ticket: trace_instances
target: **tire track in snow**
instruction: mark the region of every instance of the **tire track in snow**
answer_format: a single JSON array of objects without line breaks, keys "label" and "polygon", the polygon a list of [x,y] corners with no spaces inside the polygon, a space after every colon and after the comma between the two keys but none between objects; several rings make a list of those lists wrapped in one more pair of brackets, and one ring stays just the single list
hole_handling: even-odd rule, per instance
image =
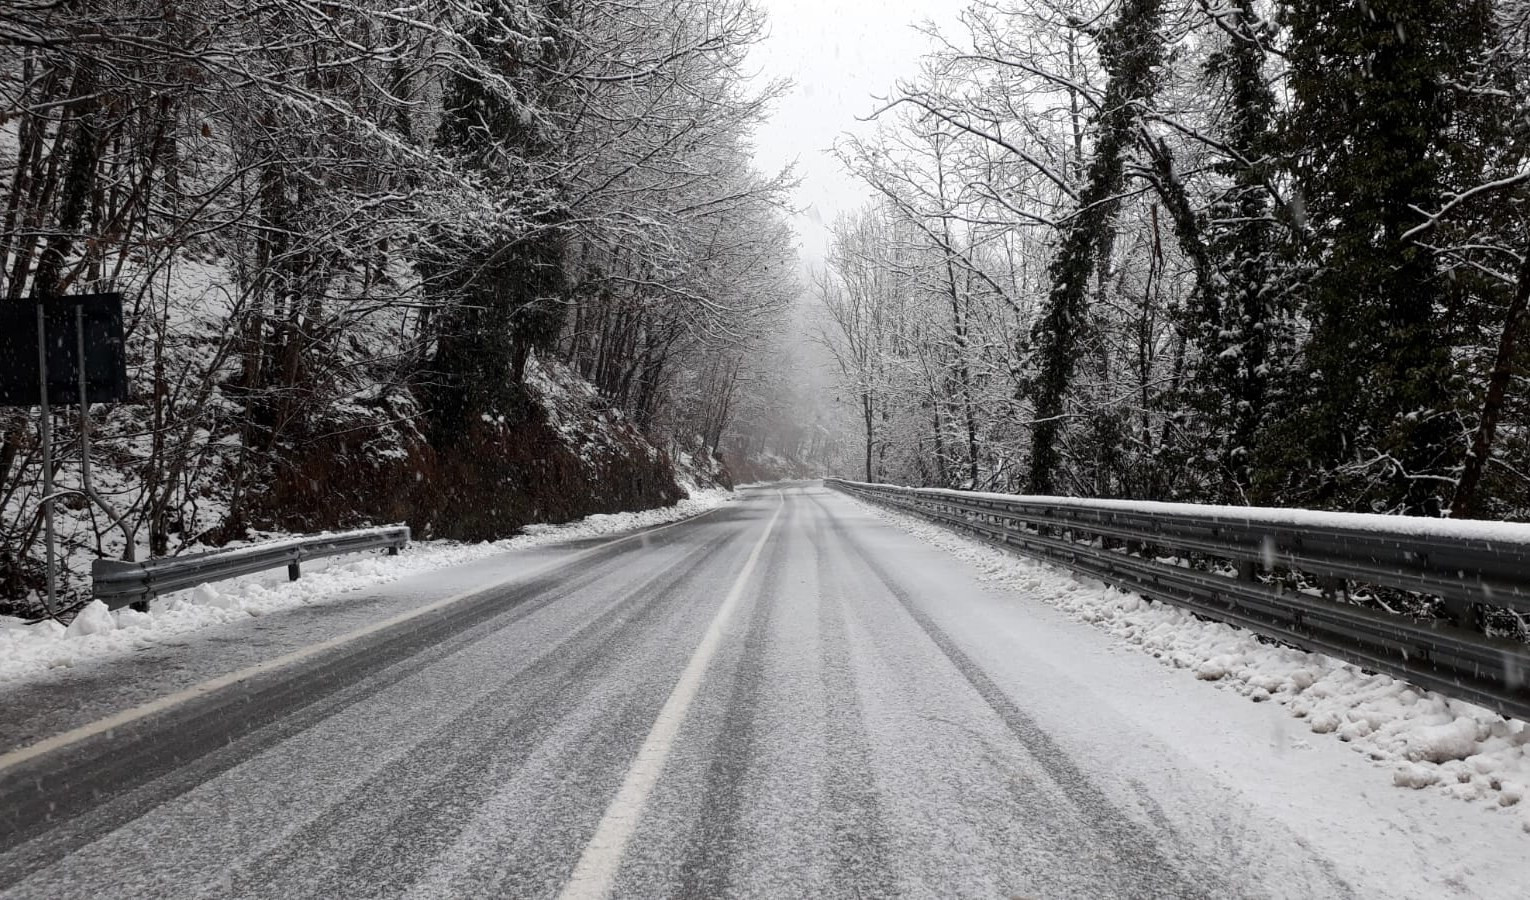
[{"label": "tire track in snow", "polygon": [[645,808],[716,654],[724,641],[728,624],[746,591],[753,573],[786,505],[784,494],[778,493],[778,503],[759,538],[675,684],[638,751],[622,783],[580,857],[560,896],[568,900],[608,896],[618,875],[628,843],[639,826]]},{"label": "tire track in snow", "polygon": [[[711,748],[712,761],[704,777],[704,794],[699,808],[690,850],[679,866],[679,897],[706,898],[728,896],[734,866],[743,855],[750,773],[758,769],[759,715],[770,630],[776,610],[781,575],[788,545],[785,539],[776,541],[763,569],[764,574],[743,637],[743,653],[736,666],[726,705],[726,711]],[[797,512],[793,503],[781,526],[781,535],[789,535]]]},{"label": "tire track in snow", "polygon": [[1079,813],[1081,820],[1107,844],[1117,850],[1124,870],[1159,873],[1161,896],[1184,897],[1212,897],[1224,895],[1216,886],[1201,879],[1187,877],[1161,845],[1159,839],[1131,822],[1036,721],[1029,716],[942,630],[830,510],[816,497],[812,497],[829,521],[837,540],[853,550],[860,563],[874,576],[953,667],[1042,767],[1050,780],[1067,796]]},{"label": "tire track in snow", "polygon": [[823,805],[831,831],[831,896],[868,897],[898,896],[898,890],[872,763],[870,750],[849,643],[845,605],[837,583],[842,576],[835,571],[825,550],[829,543],[824,526],[826,516],[820,506],[814,530],[814,550],[820,591],[819,622],[821,641],[821,675],[828,712],[826,719],[829,771],[826,778],[828,796]]},{"label": "tire track in snow", "polygon": [[571,595],[604,577],[629,549],[625,544],[595,550],[571,576],[569,566],[559,565],[528,582],[483,595],[348,646],[344,650],[239,683],[206,698],[130,724],[0,774],[0,883],[13,883],[71,853],[339,711],[395,685],[431,663]]},{"label": "tire track in snow", "polygon": [[230,876],[235,896],[342,896],[377,870],[388,870],[392,885],[401,889],[419,879],[468,824],[477,805],[500,784],[506,782],[556,727],[582,707],[589,692],[622,663],[618,650],[657,606],[686,595],[682,590],[735,534],[724,531],[691,551],[670,568],[631,586],[617,601],[491,693],[466,708],[445,727],[333,801],[327,810]]}]

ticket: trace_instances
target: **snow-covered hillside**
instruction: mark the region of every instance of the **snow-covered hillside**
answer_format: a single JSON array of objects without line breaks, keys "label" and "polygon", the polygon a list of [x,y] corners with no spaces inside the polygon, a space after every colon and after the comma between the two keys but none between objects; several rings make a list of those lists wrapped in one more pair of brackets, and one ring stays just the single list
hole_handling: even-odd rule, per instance
[{"label": "snow-covered hillside", "polygon": [[[653,445],[622,413],[568,367],[553,360],[532,359],[527,366],[525,412],[521,421],[486,417],[469,437],[467,452],[443,453],[409,422],[377,422],[379,408],[414,412],[405,394],[371,406],[353,405],[345,415],[355,431],[331,422],[340,437],[319,436],[278,450],[263,484],[241,486],[218,462],[215,446],[187,477],[186,504],[164,548],[153,548],[146,528],[137,528],[136,558],[242,545],[288,535],[402,522],[412,525],[419,540],[501,541],[532,525],[561,524],[586,517],[673,506],[691,493],[715,488],[727,477],[716,468],[682,456],[688,467],[677,470],[669,453]],[[122,533],[70,493],[58,504],[63,610],[72,611],[87,597],[90,560],[100,556],[122,558],[125,545]],[[140,478],[155,444],[133,428],[137,413],[123,409],[101,420],[96,438],[95,485],[123,508],[140,509],[153,486]],[[0,596],[0,611],[35,616],[41,612],[37,589],[41,548],[33,544],[27,587]],[[67,492],[80,484],[77,458],[64,458],[57,480]],[[11,496],[6,516],[17,519],[35,495],[24,492]],[[235,503],[241,506],[240,522],[232,522]]]}]

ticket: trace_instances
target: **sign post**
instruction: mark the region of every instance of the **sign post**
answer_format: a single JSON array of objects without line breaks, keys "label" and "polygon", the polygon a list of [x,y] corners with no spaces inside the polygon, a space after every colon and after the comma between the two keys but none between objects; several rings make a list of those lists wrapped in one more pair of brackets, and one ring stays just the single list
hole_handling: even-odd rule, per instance
[{"label": "sign post", "polygon": [[[43,471],[43,508],[46,548],[47,613],[54,615],[57,610],[57,563],[53,435],[52,402],[79,404],[80,409],[82,485],[80,493],[101,508],[124,533],[128,560],[135,554],[133,535],[125,517],[116,514],[90,483],[89,402],[122,402],[128,399],[121,294],[111,293],[19,301],[0,301],[0,406],[39,407],[39,426]],[[27,363],[29,331],[36,341],[36,366]]]},{"label": "sign post", "polygon": [[51,414],[48,397],[47,323],[43,305],[39,302],[36,306],[36,326],[38,357],[38,384],[40,412],[40,429],[44,490],[43,502],[44,506],[46,555],[47,609],[49,616],[56,615],[57,578],[56,573],[56,540],[55,529]]},{"label": "sign post", "polygon": [[109,503],[95,491],[91,477],[91,456],[87,361],[88,356],[86,340],[87,328],[84,305],[77,305],[75,309],[79,411],[80,415],[81,479],[83,492],[90,501],[95,503],[123,533],[125,542],[124,561],[130,562],[135,561],[136,551],[134,536],[125,516],[117,513]]}]

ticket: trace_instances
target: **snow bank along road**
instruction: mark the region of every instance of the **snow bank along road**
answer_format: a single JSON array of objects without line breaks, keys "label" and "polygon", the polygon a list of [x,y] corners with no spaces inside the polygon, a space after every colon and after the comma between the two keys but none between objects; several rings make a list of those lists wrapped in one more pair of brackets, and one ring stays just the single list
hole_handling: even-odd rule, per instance
[{"label": "snow bank along road", "polygon": [[6,897],[152,896],[347,897],[1259,897],[1523,897],[1530,880],[1530,839],[1515,821],[1438,795],[1406,791],[1335,740],[1299,734],[1282,711],[1190,679],[1043,605],[990,588],[966,564],[894,527],[846,497],[809,485],[755,490],[718,512],[632,537],[543,548],[392,583],[351,604],[279,614],[199,632],[152,665],[130,658],[0,698],[0,891]]}]

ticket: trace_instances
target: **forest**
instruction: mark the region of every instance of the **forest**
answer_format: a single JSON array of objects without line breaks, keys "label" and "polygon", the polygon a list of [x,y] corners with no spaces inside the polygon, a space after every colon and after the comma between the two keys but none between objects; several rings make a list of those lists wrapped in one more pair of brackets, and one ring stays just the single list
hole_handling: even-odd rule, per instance
[{"label": "forest", "polygon": [[878,106],[874,133],[841,141],[835,151],[877,200],[836,223],[830,260],[813,285],[858,449],[844,470],[868,481],[1026,493],[1490,518],[1530,515],[1530,406],[1526,309],[1530,291],[1530,5],[1520,0],[980,0],[967,6],[956,29],[930,30],[933,49]]},{"label": "forest", "polygon": [[[529,523],[673,502],[681,456],[707,475],[757,356],[768,351],[798,289],[792,236],[784,213],[791,173],[756,171],[747,141],[782,85],[753,77],[743,60],[766,31],[765,15],[748,0],[435,0],[406,6],[377,0],[23,0],[0,5],[0,303],[109,291],[123,294],[132,403],[91,407],[97,503],[81,487],[77,410],[54,411],[65,555],[163,554],[271,533],[407,520],[421,537],[496,538]],[[0,596],[21,597],[41,583],[42,483],[36,409],[0,409]]]},{"label": "forest", "polygon": [[[123,295],[131,402],[54,411],[57,499],[74,584],[92,556],[163,555],[281,533],[404,521],[424,537],[493,540],[533,523],[675,502],[688,482],[836,473],[870,481],[1011,492],[1506,519],[1530,516],[1530,101],[1530,2],[1511,0],[971,0],[952,26],[924,25],[928,49],[832,150],[871,202],[836,221],[823,266],[801,265],[793,170],[761,171],[752,138],[790,85],[764,77],[749,59],[772,27],[758,0],[436,0],[404,6],[372,0],[28,0],[0,5],[0,304],[112,291]],[[0,408],[0,597],[33,596],[43,578],[42,458],[36,409]],[[88,430],[93,472],[80,462]]]}]

